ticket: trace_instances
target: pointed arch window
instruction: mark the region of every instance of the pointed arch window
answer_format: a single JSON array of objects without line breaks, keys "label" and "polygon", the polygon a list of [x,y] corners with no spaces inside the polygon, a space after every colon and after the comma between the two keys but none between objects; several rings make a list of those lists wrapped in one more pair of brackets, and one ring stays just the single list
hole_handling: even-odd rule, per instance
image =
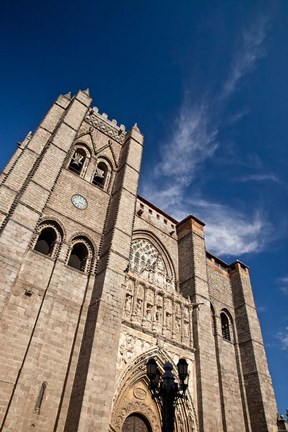
[{"label": "pointed arch window", "polygon": [[97,163],[97,164],[95,173],[93,177],[92,183],[97,186],[103,189],[105,188],[107,180],[109,170],[107,164],[103,161],[101,161]]},{"label": "pointed arch window", "polygon": [[223,312],[222,311],[220,315],[221,323],[221,327],[223,339],[228,340],[226,341],[231,341],[231,339],[230,324],[228,316]]}]

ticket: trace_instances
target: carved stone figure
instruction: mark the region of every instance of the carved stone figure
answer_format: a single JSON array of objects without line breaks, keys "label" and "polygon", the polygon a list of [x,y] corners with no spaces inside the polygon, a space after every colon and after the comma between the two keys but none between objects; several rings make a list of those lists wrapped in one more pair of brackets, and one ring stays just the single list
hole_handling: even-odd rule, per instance
[{"label": "carved stone figure", "polygon": [[172,315],[168,310],[166,313],[166,328],[167,330],[171,330],[172,324]]},{"label": "carved stone figure", "polygon": [[146,310],[145,319],[150,322],[151,322],[152,318],[152,311],[153,305],[149,303],[148,302],[146,306]]},{"label": "carved stone figure", "polygon": [[157,323],[161,323],[162,321],[162,306],[158,305],[157,305],[156,309],[155,318]]},{"label": "carved stone figure", "polygon": [[125,311],[127,315],[131,312],[132,300],[132,295],[128,294],[126,294],[125,305]]},{"label": "carved stone figure", "polygon": [[141,314],[142,304],[142,299],[138,298],[137,298],[134,311],[134,315],[139,316]]},{"label": "carved stone figure", "polygon": [[175,332],[177,335],[180,334],[181,330],[181,318],[178,316],[176,316],[175,321]]}]

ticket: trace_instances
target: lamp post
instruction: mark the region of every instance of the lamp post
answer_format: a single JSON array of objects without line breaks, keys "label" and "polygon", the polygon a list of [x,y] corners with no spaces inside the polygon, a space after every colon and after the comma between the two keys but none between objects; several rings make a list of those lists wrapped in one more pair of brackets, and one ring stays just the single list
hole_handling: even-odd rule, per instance
[{"label": "lamp post", "polygon": [[160,402],[161,406],[162,422],[162,432],[174,432],[174,427],[175,407],[178,401],[186,399],[186,391],[188,386],[187,382],[185,382],[188,377],[188,365],[186,360],[182,358],[179,361],[177,365],[179,380],[179,384],[175,382],[175,378],[172,372],[173,366],[169,361],[164,364],[164,372],[162,377],[156,362],[154,358],[150,358],[147,363],[147,375],[150,381],[149,388],[152,394],[152,398]]}]

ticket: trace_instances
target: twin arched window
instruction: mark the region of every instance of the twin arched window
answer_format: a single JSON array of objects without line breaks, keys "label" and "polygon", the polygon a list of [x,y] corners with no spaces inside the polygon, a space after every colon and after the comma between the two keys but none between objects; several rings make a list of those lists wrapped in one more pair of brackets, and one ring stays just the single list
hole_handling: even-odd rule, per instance
[{"label": "twin arched window", "polygon": [[[42,254],[50,257],[54,259],[57,257],[63,238],[63,231],[55,222],[45,222],[39,226],[37,236],[34,243],[34,250]],[[89,272],[92,266],[94,254],[94,248],[91,243],[87,238],[78,236],[72,240],[70,249],[68,254],[67,263],[68,266],[76,269],[84,273]]]},{"label": "twin arched window", "polygon": [[[84,146],[77,144],[74,148],[73,154],[70,160],[68,165],[68,169],[78,176],[83,177],[86,175],[88,164],[90,158],[90,154]],[[110,179],[112,171],[111,167],[107,160],[100,158],[97,162],[96,168],[92,176],[92,184],[97,186],[104,190],[108,189]],[[91,178],[88,172],[89,179],[85,179],[91,181]]]}]

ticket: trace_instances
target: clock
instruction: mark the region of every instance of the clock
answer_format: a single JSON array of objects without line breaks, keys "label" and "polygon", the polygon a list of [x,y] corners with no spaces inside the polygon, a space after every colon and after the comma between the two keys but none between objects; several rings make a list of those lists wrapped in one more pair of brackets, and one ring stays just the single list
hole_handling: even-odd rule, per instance
[{"label": "clock", "polygon": [[81,195],[77,194],[74,194],[71,198],[71,200],[74,206],[79,209],[86,209],[88,204],[86,199]]}]

